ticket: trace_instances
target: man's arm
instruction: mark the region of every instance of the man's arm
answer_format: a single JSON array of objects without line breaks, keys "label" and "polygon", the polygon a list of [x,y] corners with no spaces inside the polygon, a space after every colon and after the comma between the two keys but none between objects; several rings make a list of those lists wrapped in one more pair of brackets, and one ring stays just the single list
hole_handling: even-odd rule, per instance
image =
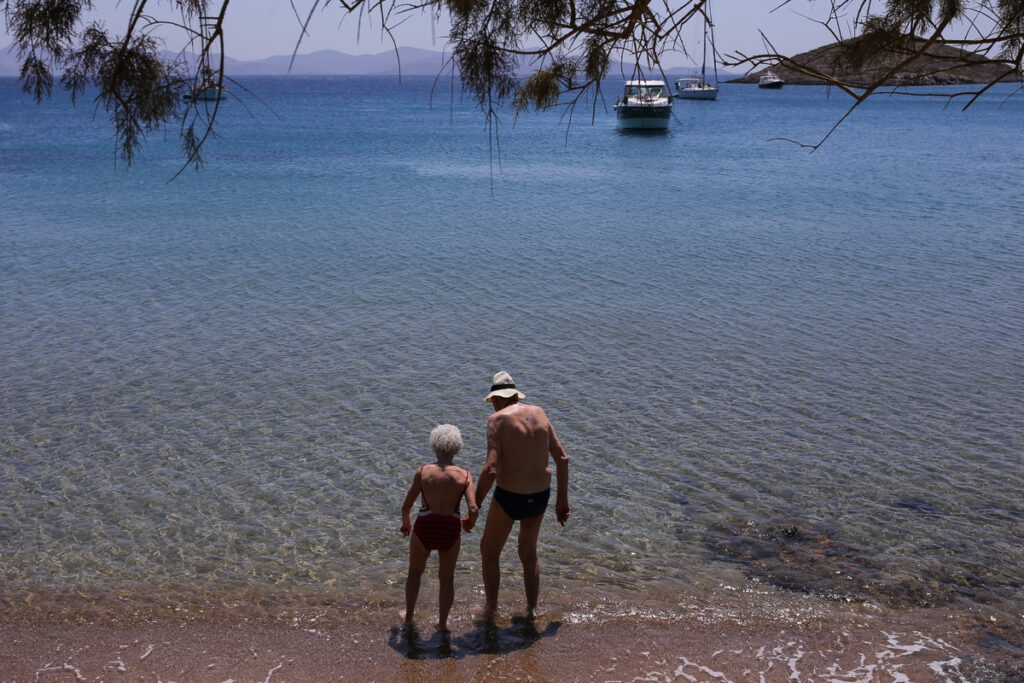
[{"label": "man's arm", "polygon": [[570,516],[571,512],[568,500],[569,458],[559,440],[553,427],[549,424],[549,451],[555,462],[557,483],[556,502],[556,515],[559,522],[563,526]]},{"label": "man's arm", "polygon": [[475,489],[476,504],[480,507],[495,481],[497,476],[500,451],[500,441],[498,437],[498,422],[493,416],[488,420],[487,429],[487,453],[486,460]]}]

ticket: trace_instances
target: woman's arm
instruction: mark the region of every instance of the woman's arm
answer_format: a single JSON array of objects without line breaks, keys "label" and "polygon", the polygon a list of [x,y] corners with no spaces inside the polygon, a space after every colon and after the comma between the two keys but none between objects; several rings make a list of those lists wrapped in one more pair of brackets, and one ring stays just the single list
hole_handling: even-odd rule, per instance
[{"label": "woman's arm", "polygon": [[409,536],[412,528],[410,516],[411,509],[415,503],[416,499],[422,492],[421,468],[417,469],[412,483],[406,495],[402,505],[402,522],[401,531],[404,536]]},{"label": "woman's arm", "polygon": [[467,483],[464,489],[464,495],[467,505],[468,513],[463,518],[463,529],[468,532],[472,529],[476,522],[479,509],[477,503],[471,474],[467,471]]}]

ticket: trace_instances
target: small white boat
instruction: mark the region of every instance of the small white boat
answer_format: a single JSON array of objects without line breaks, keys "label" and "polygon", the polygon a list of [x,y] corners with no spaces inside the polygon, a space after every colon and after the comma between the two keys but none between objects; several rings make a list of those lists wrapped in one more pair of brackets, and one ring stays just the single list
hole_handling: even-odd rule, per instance
[{"label": "small white boat", "polygon": [[199,82],[193,85],[190,92],[185,94],[185,99],[195,101],[219,101],[226,91],[211,67],[209,51],[211,37],[216,29],[217,23],[217,17],[200,17],[201,32],[203,41],[203,50],[199,67]]},{"label": "small white boat", "polygon": [[[714,39],[713,26],[711,22],[709,4],[705,4],[705,13],[703,49],[703,58],[701,70],[699,77],[680,78],[675,81],[675,97],[680,99],[695,100],[716,100],[719,90],[717,72],[717,63]],[[715,78],[715,84],[708,83],[706,79],[706,66],[709,42],[709,34],[712,57],[712,62]]]},{"label": "small white boat", "polygon": [[672,96],[663,80],[629,80],[626,84],[623,94],[614,106],[616,113],[618,127],[625,129],[666,129],[669,125],[672,109]]},{"label": "small white boat", "polygon": [[674,96],[679,99],[698,100],[713,100],[717,99],[719,87],[708,83],[701,77],[692,77],[690,78],[680,78],[675,81],[675,86],[676,90]]},{"label": "small white boat", "polygon": [[217,101],[222,95],[223,90],[214,80],[203,80],[199,85],[194,87],[191,92],[185,95],[186,99],[190,99],[196,101]]},{"label": "small white boat", "polygon": [[774,71],[769,70],[762,75],[759,80],[758,85],[759,88],[770,89],[781,89],[786,82],[778,76]]}]

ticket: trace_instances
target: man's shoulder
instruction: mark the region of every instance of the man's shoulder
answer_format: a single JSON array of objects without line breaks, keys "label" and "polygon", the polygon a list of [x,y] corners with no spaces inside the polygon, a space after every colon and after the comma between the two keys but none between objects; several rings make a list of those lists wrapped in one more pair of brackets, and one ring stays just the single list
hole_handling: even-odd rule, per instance
[{"label": "man's shoulder", "polygon": [[521,413],[524,417],[534,420],[545,422],[548,420],[545,411],[539,405],[529,404],[522,404],[523,409]]},{"label": "man's shoulder", "polygon": [[516,404],[505,409],[492,414],[488,419],[488,429],[493,432],[500,432],[510,429],[517,431],[528,430],[547,429],[549,424],[545,411],[540,406],[529,404]]},{"label": "man's shoulder", "polygon": [[498,422],[502,422],[519,418],[526,416],[545,416],[545,411],[539,406],[534,404],[516,403],[492,414],[488,418],[488,423]]}]

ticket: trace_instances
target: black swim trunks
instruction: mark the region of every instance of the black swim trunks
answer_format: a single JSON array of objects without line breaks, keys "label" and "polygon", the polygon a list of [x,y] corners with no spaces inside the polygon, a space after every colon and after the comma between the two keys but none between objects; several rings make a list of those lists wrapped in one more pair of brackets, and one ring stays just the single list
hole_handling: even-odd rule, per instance
[{"label": "black swim trunks", "polygon": [[521,494],[510,492],[499,487],[495,487],[494,498],[510,518],[517,521],[522,519],[538,517],[544,514],[549,501],[550,489],[531,494]]}]

